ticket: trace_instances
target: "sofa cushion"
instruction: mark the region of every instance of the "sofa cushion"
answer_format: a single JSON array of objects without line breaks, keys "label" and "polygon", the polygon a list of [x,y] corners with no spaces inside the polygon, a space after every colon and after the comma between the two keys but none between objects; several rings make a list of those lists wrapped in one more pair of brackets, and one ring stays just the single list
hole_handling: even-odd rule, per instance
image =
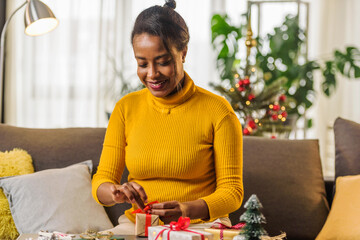
[{"label": "sofa cushion", "polygon": [[350,175],[355,175],[360,174],[360,150],[359,146],[360,138],[360,124],[352,121],[340,118],[336,118],[334,125],[335,145],[335,153],[336,151],[335,160],[335,177]]},{"label": "sofa cushion", "polygon": [[[271,236],[278,235],[282,231],[286,232],[288,239],[299,239],[303,240],[308,239],[314,239],[320,231],[326,219],[328,212],[328,203],[327,203],[319,151],[318,140],[293,140],[271,139],[256,137],[244,137],[244,164],[244,188],[245,194],[244,199],[248,199],[252,194],[256,194],[264,207],[262,211],[268,223],[264,227]],[[231,215],[232,220],[234,225],[234,219],[239,221],[239,217],[245,210],[243,207]]]},{"label": "sofa cushion", "polygon": [[59,231],[69,233],[82,233],[89,229],[96,230],[106,230],[113,227],[103,207],[96,203],[91,194],[91,177],[92,161],[88,160],[80,164],[76,164],[65,168],[44,170],[32,174],[3,178],[0,179],[0,185],[8,199],[11,211],[14,221],[19,233],[36,233],[41,230],[50,231]]},{"label": "sofa cushion", "polygon": [[318,236],[315,240],[325,240],[329,239],[338,240],[348,240],[359,239],[360,233],[359,221],[360,211],[360,175],[353,176],[338,177],[336,180],[336,191],[330,213],[323,228]]},{"label": "sofa cushion", "polygon": [[[34,172],[31,156],[25,151],[20,149],[14,149],[10,151],[0,152],[0,177],[14,176],[17,175],[29,174]],[[0,239],[15,239],[19,234],[17,230],[11,214],[9,204],[5,195],[3,192],[2,188],[0,188]]]}]

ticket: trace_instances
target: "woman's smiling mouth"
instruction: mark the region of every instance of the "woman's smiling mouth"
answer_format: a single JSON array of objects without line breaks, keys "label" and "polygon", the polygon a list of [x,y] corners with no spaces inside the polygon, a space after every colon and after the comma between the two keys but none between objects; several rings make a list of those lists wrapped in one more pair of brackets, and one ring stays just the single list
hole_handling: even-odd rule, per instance
[{"label": "woman's smiling mouth", "polygon": [[148,85],[151,89],[156,90],[161,90],[164,86],[167,81],[168,80],[162,80],[164,81],[149,82],[148,80]]}]

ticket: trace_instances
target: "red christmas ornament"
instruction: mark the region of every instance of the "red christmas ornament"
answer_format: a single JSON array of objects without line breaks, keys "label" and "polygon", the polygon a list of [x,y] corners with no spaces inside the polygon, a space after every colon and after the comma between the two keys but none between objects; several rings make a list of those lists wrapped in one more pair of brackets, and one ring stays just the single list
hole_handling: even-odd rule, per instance
[{"label": "red christmas ornament", "polygon": [[248,126],[252,128],[252,129],[256,129],[257,127],[256,123],[252,120],[251,119],[248,123]]},{"label": "red christmas ornament", "polygon": [[273,105],[273,110],[275,111],[279,111],[280,110],[280,106],[278,104],[274,104],[276,105]]},{"label": "red christmas ornament", "polygon": [[241,92],[245,90],[245,88],[241,86],[237,89]]},{"label": "red christmas ornament", "polygon": [[249,93],[248,100],[250,101],[254,99],[255,97],[255,95],[251,93],[250,95]]},{"label": "red christmas ornament", "polygon": [[286,97],[283,93],[279,98],[280,103],[281,102],[285,102],[286,98]]},{"label": "red christmas ornament", "polygon": [[278,119],[278,115],[276,114],[274,114],[271,116],[272,120],[277,120]]},{"label": "red christmas ornament", "polygon": [[272,134],[271,139],[276,139],[276,137],[277,136],[273,135]]},{"label": "red christmas ornament", "polygon": [[286,118],[287,116],[287,112],[285,111],[281,113],[282,116]]},{"label": "red christmas ornament", "polygon": [[250,131],[246,128],[243,130],[243,134],[246,135],[250,135]]},{"label": "red christmas ornament", "polygon": [[241,82],[245,85],[249,85],[250,84],[250,80],[247,78],[246,78]]}]

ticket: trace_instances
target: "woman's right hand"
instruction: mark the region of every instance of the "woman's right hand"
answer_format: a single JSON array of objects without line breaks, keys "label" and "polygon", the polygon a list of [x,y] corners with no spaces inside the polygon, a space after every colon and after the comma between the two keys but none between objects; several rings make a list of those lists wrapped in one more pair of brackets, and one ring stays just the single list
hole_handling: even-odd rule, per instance
[{"label": "woman's right hand", "polygon": [[113,184],[110,189],[111,191],[112,196],[112,200],[116,203],[121,203],[126,202],[130,203],[135,204],[141,209],[144,209],[145,205],[144,203],[147,203],[147,196],[142,186],[134,182],[128,182],[121,185]]},{"label": "woman's right hand", "polygon": [[129,202],[127,203],[137,204],[138,208],[143,209],[148,201],[147,196],[143,187],[135,182],[128,182],[121,185],[107,182],[100,185],[97,191],[98,200],[105,205],[112,205],[118,203]]}]

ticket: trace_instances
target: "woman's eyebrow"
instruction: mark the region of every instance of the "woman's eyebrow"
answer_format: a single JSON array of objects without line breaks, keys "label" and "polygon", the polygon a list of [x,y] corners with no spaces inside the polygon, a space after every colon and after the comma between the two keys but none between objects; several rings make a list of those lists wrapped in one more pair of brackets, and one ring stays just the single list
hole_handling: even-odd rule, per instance
[{"label": "woman's eyebrow", "polygon": [[[154,59],[156,60],[161,58],[166,57],[170,55],[169,53],[166,53],[155,57]],[[146,58],[144,57],[139,56],[135,56],[135,58],[142,60],[146,60]]]}]

